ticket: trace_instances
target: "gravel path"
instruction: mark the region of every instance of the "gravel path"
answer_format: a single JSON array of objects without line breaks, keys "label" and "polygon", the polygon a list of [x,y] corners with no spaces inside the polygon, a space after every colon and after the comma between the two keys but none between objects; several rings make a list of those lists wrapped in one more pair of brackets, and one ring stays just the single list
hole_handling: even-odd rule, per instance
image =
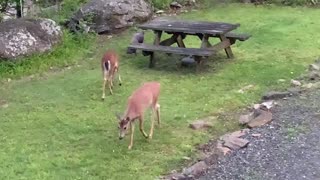
[{"label": "gravel path", "polygon": [[[204,176],[198,179],[205,180],[211,179],[236,180],[301,180],[305,179],[310,180],[320,180],[320,90],[302,95],[299,97],[293,97],[286,100],[276,101],[279,105],[272,110],[274,120],[269,124],[259,128],[252,129],[244,138],[250,140],[248,147],[233,153],[219,160],[215,167],[211,167]],[[255,137],[251,134],[261,134],[261,137]]]}]

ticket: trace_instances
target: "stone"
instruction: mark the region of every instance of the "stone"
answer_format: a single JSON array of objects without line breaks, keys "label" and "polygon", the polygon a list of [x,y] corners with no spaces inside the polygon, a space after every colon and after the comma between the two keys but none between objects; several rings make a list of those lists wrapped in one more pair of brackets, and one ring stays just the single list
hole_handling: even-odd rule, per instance
[{"label": "stone", "polygon": [[224,156],[230,153],[232,151],[227,147],[225,147],[223,146],[221,141],[220,140],[217,144],[217,148]]},{"label": "stone", "polygon": [[260,137],[262,135],[259,133],[254,133],[252,134],[251,135],[251,136],[256,137]]},{"label": "stone", "polygon": [[166,11],[162,10],[159,10],[154,13],[158,14],[162,14]]},{"label": "stone", "polygon": [[320,69],[319,65],[315,64],[310,64],[309,67],[309,71],[319,71]]},{"label": "stone", "polygon": [[290,92],[284,91],[286,92],[271,91],[269,92],[264,95],[263,95],[262,99],[265,100],[279,99],[284,98],[290,96]]},{"label": "stone", "polygon": [[309,80],[316,80],[320,78],[320,73],[315,71],[311,71],[308,75]]},{"label": "stone", "polygon": [[85,25],[90,27],[90,30],[100,34],[105,33],[110,33],[117,32],[121,29],[124,29],[132,26],[137,23],[141,23],[147,21],[152,17],[153,13],[152,7],[149,1],[145,0],[90,0],[85,4],[73,15],[71,19],[64,24],[73,32],[81,32],[83,27],[82,27],[81,23]]},{"label": "stone", "polygon": [[246,146],[248,146],[246,145],[250,142],[248,140],[236,137],[233,137],[231,136],[226,139],[224,141],[223,145],[231,149],[232,150],[238,150]]},{"label": "stone", "polygon": [[172,173],[164,178],[160,178],[162,179],[167,180],[182,180],[186,178],[183,174],[175,172],[173,173]]},{"label": "stone", "polygon": [[291,79],[291,84],[294,86],[301,86],[302,85],[301,82],[293,79]]},{"label": "stone", "polygon": [[248,123],[248,125],[250,128],[259,127],[268,123],[271,121],[272,121],[272,113],[267,111],[261,110],[260,109],[260,114]]},{"label": "stone", "polygon": [[182,5],[175,1],[171,3],[170,4],[170,8],[182,8]]},{"label": "stone", "polygon": [[183,174],[188,175],[186,176],[193,175],[191,176],[196,176],[200,174],[205,171],[208,167],[206,163],[204,161],[200,161],[194,164],[190,167],[186,168],[183,172]]},{"label": "stone", "polygon": [[245,115],[241,115],[239,119],[239,123],[242,124],[246,124],[256,117],[257,116],[260,114],[256,114],[260,112],[256,109],[254,109],[254,111],[250,113]]},{"label": "stone", "polygon": [[[288,88],[287,91],[291,93],[293,95],[298,95],[302,93],[304,91],[299,87],[294,87],[292,88]],[[302,87],[304,86],[303,84]]]},{"label": "stone", "polygon": [[302,85],[302,88],[309,89],[311,89],[313,85],[313,83],[310,83]]},{"label": "stone", "polygon": [[244,87],[237,92],[241,93],[245,93],[244,92],[249,90],[255,87],[253,86],[255,85],[248,85]]},{"label": "stone", "polygon": [[196,62],[192,56],[188,56],[181,59],[181,66],[183,66],[187,67],[192,65],[196,63],[194,62]]},{"label": "stone", "polygon": [[8,20],[0,24],[0,59],[4,59],[13,61],[19,57],[28,56],[37,53],[43,53],[50,50],[57,44],[61,42],[62,36],[62,32],[60,27],[53,20],[40,18],[36,19],[21,18],[19,19],[14,19]]},{"label": "stone", "polygon": [[189,125],[189,127],[195,130],[201,129],[205,129],[210,128],[212,127],[212,123],[209,122],[204,120],[198,120],[194,122]]}]

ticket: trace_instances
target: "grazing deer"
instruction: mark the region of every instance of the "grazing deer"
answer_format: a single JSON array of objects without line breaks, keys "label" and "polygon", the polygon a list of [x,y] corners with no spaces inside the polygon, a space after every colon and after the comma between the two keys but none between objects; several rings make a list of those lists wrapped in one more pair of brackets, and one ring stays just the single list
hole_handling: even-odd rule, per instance
[{"label": "grazing deer", "polygon": [[119,69],[119,58],[116,52],[112,50],[108,50],[103,56],[101,60],[101,64],[103,75],[103,89],[102,100],[106,99],[105,98],[105,93],[106,83],[108,82],[109,89],[111,94],[113,94],[112,87],[113,89],[113,83],[114,77],[116,72],[118,72],[119,83],[120,87],[121,85],[121,79],[120,75],[118,71]]},{"label": "grazing deer", "polygon": [[[152,138],[153,135],[155,112],[157,116],[158,125],[160,126],[160,106],[158,103],[158,99],[160,92],[160,83],[156,82],[147,82],[137,89],[132,94],[128,99],[127,108],[123,116],[121,118],[118,114],[117,117],[119,120],[119,139],[122,140],[127,133],[129,127],[131,134],[130,143],[127,149],[131,149],[133,145],[134,122],[137,118],[139,121],[139,125],[140,131],[145,138],[153,139]],[[144,112],[150,107],[152,111],[151,122],[151,126],[150,131],[148,136],[143,129],[144,117]]]}]

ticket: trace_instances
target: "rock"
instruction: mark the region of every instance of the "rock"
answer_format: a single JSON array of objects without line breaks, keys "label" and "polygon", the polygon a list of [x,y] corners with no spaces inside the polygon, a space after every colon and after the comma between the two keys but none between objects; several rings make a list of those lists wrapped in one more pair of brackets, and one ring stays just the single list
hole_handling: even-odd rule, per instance
[{"label": "rock", "polygon": [[235,137],[241,137],[245,135],[247,135],[245,134],[249,132],[249,129],[241,129],[243,130],[239,130],[232,133],[228,134],[227,135]]},{"label": "rock", "polygon": [[66,21],[66,25],[72,32],[77,32],[81,31],[81,27],[80,22],[90,27],[91,30],[98,33],[109,33],[116,32],[120,29],[128,28],[134,24],[144,22],[148,20],[152,17],[153,12],[152,7],[149,1],[143,0],[91,0],[83,5],[73,16],[67,23]]},{"label": "rock", "polygon": [[186,178],[183,174],[179,173],[175,173],[171,174],[164,179],[168,180],[182,180]]},{"label": "rock", "polygon": [[189,125],[189,127],[195,130],[202,129],[210,128],[212,127],[212,123],[208,122],[204,120],[198,120],[194,122]]},{"label": "rock", "polygon": [[182,8],[182,5],[175,1],[171,3],[170,4],[170,8],[176,8],[174,9]]},{"label": "rock", "polygon": [[182,159],[187,160],[191,160],[191,158],[186,156],[185,156],[183,157],[182,158]]},{"label": "rock", "polygon": [[154,13],[158,14],[162,14],[166,11],[162,10],[159,10]]},{"label": "rock", "polygon": [[262,135],[259,133],[250,134],[254,137],[260,137]]},{"label": "rock", "polygon": [[217,149],[224,155],[226,155],[230,153],[232,151],[227,147],[225,147],[223,146],[221,141],[220,140],[217,144]]},{"label": "rock", "polygon": [[261,98],[264,100],[280,99],[286,97],[290,96],[290,92],[282,92],[272,91],[267,93]]},{"label": "rock", "polygon": [[291,79],[291,84],[295,86],[301,86],[302,85],[301,82],[297,81],[298,80]]},{"label": "rock", "polygon": [[185,169],[183,172],[183,174],[187,175],[188,176],[190,175],[195,176],[199,175],[203,172],[208,168],[207,164],[203,161],[200,161],[196,163],[190,167]]},{"label": "rock", "polygon": [[[222,145],[232,150],[237,150],[241,148],[246,146],[249,142],[250,141],[241,138],[239,138],[243,136],[250,130],[248,129],[244,129],[242,130],[236,131],[232,133],[226,134],[220,137],[221,142],[222,140]],[[224,151],[228,152],[227,150],[220,147],[219,146],[219,141],[217,145],[224,153]]]},{"label": "rock", "polygon": [[315,71],[312,71],[308,74],[309,80],[316,80],[320,78],[320,73]]},{"label": "rock", "polygon": [[302,85],[302,88],[309,89],[311,89],[313,85],[313,83],[310,83]]},{"label": "rock", "polygon": [[195,64],[196,61],[195,60],[192,56],[188,56],[181,59],[181,66],[183,66],[187,67],[192,65]]},{"label": "rock", "polygon": [[232,150],[237,150],[242,148],[246,146],[248,146],[246,145],[250,142],[248,140],[236,137],[230,136],[226,139],[224,139],[224,141],[223,145],[231,149]]},{"label": "rock", "polygon": [[261,110],[260,109],[260,114],[248,123],[248,126],[251,128],[258,127],[268,123],[271,121],[272,121],[272,113],[267,111]]},{"label": "rock", "polygon": [[283,79],[278,79],[278,82],[285,82],[287,80]]},{"label": "rock", "polygon": [[319,71],[320,69],[319,65],[315,64],[310,64],[309,67],[309,71]]},{"label": "rock", "polygon": [[[298,87],[293,87],[295,88],[288,88],[287,91],[289,92],[293,95],[298,95],[302,93],[304,91],[302,89]],[[303,84],[302,87],[304,86]]]},{"label": "rock", "polygon": [[240,124],[246,124],[254,118],[254,114],[252,111],[250,114],[242,115],[240,116],[239,121]]},{"label": "rock", "polygon": [[248,85],[244,87],[237,92],[241,93],[245,93],[244,92],[249,90],[255,87],[253,86],[255,85]]},{"label": "rock", "polygon": [[52,49],[54,45],[55,45],[61,41],[62,33],[61,28],[53,21],[49,19],[26,19],[23,18],[19,19],[15,19],[9,20],[0,24],[0,59],[14,60],[15,59],[22,56],[27,56],[36,53],[42,53]]},{"label": "rock", "polygon": [[257,109],[267,110],[267,111],[271,109],[273,106],[277,105],[277,103],[272,100],[268,101],[261,103],[259,108]]}]

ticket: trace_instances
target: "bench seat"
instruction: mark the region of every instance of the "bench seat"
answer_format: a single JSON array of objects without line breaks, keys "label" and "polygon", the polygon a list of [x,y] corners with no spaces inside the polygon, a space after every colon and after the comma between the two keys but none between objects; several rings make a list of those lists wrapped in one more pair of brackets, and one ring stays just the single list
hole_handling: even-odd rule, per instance
[{"label": "bench seat", "polygon": [[190,48],[184,48],[168,46],[161,46],[142,44],[132,44],[128,46],[128,48],[137,49],[139,49],[143,51],[151,52],[160,51],[166,53],[170,53],[184,55],[199,56],[203,56],[207,57],[210,56],[215,53],[213,50],[208,49]]}]

